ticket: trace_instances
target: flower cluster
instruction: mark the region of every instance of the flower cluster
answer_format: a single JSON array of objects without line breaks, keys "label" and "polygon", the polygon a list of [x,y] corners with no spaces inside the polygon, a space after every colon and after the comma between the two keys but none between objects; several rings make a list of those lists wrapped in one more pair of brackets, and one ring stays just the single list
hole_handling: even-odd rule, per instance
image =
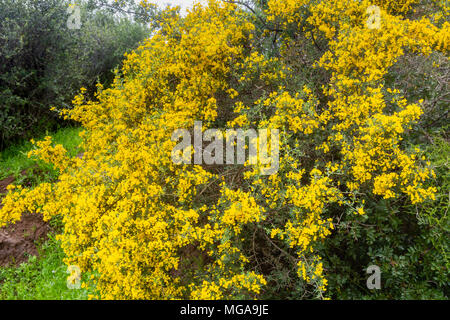
[{"label": "flower cluster", "polygon": [[[365,214],[363,194],[367,193],[386,199],[407,195],[414,204],[434,197],[435,188],[424,188],[424,182],[435,173],[413,152],[404,149],[402,137],[422,114],[421,101],[406,101],[399,90],[385,87],[384,79],[393,63],[407,51],[426,55],[433,51],[449,52],[449,24],[435,25],[430,19],[410,20],[404,16],[417,1],[317,0],[269,0],[266,23],[276,23],[287,28],[291,25],[300,26],[311,43],[318,41],[328,44],[313,67],[329,72],[330,80],[319,92],[307,85],[296,86],[289,83],[295,76],[282,56],[275,58],[258,51],[255,26],[246,13],[234,5],[211,0],[206,8],[198,5],[183,18],[170,14],[159,32],[126,57],[122,71],[117,73],[111,88],[105,89],[99,84],[95,101],[87,101],[82,93],[74,99],[74,109],[60,110],[64,116],[80,122],[86,131],[82,132],[84,155],[70,160],[62,146],[53,146],[49,139],[37,143],[37,149],[30,154],[54,164],[60,172],[58,181],[52,184],[44,183],[33,189],[18,188],[7,195],[0,210],[0,225],[18,219],[23,211],[40,211],[47,220],[56,215],[62,216],[65,231],[59,236],[69,264],[79,265],[82,271],[96,271],[96,287],[103,299],[257,298],[267,283],[265,275],[255,270],[256,245],[271,245],[291,259],[300,278],[314,286],[320,295],[326,290],[325,270],[320,258],[315,252],[315,245],[326,240],[333,230],[333,218],[326,213],[331,205],[354,209],[355,214]],[[275,175],[261,175],[261,165],[228,166],[175,165],[170,158],[175,143],[171,140],[172,131],[181,128],[191,128],[197,119],[207,124],[280,129],[280,169]],[[381,28],[373,29],[366,27],[367,9],[372,4],[380,5]],[[255,234],[266,235],[257,244]],[[286,35],[282,41],[290,41]]]}]

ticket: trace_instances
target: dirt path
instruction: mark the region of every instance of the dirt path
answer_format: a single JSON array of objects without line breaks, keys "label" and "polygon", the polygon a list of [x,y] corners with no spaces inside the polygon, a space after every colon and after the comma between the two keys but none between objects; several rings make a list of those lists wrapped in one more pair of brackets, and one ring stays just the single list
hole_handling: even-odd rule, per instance
[{"label": "dirt path", "polygon": [[0,196],[5,193],[7,192],[6,187],[15,181],[13,175],[2,180],[0,180]]},{"label": "dirt path", "polygon": [[[0,266],[14,265],[16,266],[23,262],[27,261],[30,255],[38,255],[36,244],[38,241],[42,241],[47,238],[47,234],[50,230],[50,226],[42,220],[42,215],[26,213],[22,215],[21,220],[12,225],[6,227],[0,228]],[[0,201],[3,194],[7,192],[6,187],[16,180],[12,176],[0,181]]]}]

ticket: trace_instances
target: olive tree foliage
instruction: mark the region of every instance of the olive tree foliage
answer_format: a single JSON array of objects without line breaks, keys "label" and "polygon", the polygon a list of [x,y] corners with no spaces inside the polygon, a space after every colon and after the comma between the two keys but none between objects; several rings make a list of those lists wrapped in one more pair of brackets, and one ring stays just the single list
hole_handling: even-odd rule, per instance
[{"label": "olive tree foliage", "polygon": [[113,77],[113,69],[120,66],[124,53],[137,47],[140,41],[147,37],[151,31],[149,24],[117,11],[96,5],[91,1],[72,4],[78,6],[80,14],[80,28],[69,29],[67,22],[72,11],[68,9],[71,4],[68,0],[0,0],[0,151],[18,139],[29,138],[46,130],[55,128],[58,124],[57,116],[50,111],[50,107],[70,106],[73,97],[81,87],[86,87],[89,92],[93,92],[97,81],[107,84]]}]

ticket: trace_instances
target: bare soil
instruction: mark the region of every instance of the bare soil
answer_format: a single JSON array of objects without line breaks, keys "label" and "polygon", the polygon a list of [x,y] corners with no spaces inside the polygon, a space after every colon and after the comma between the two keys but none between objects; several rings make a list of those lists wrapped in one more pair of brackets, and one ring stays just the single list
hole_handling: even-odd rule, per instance
[{"label": "bare soil", "polygon": [[[0,228],[0,266],[17,266],[21,263],[27,261],[31,255],[38,255],[36,244],[47,239],[47,234],[50,230],[50,227],[48,223],[43,221],[42,215],[34,213],[24,213],[19,221],[6,227]],[[6,187],[16,180],[12,176],[0,181],[0,209],[2,206],[1,201],[2,195],[7,192]]]}]

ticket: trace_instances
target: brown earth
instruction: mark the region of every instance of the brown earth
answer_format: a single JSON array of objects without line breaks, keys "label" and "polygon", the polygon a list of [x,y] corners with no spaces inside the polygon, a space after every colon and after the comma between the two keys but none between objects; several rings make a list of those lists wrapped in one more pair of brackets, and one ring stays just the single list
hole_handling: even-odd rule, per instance
[{"label": "brown earth", "polygon": [[[5,193],[7,192],[6,187],[12,183],[13,183],[15,179],[14,179],[13,175],[2,180],[0,180],[0,195]],[[1,203],[0,205],[1,207]]]},{"label": "brown earth", "polygon": [[[0,266],[5,266],[10,265],[17,266],[21,263],[27,261],[30,255],[38,255],[36,244],[37,242],[45,240],[50,229],[49,223],[43,221],[42,216],[43,215],[26,213],[22,215],[21,219],[14,224],[1,228],[0,229]],[[14,177],[9,177],[0,181],[0,209],[1,207],[1,194],[6,193],[7,192],[6,187],[15,181]]]}]

